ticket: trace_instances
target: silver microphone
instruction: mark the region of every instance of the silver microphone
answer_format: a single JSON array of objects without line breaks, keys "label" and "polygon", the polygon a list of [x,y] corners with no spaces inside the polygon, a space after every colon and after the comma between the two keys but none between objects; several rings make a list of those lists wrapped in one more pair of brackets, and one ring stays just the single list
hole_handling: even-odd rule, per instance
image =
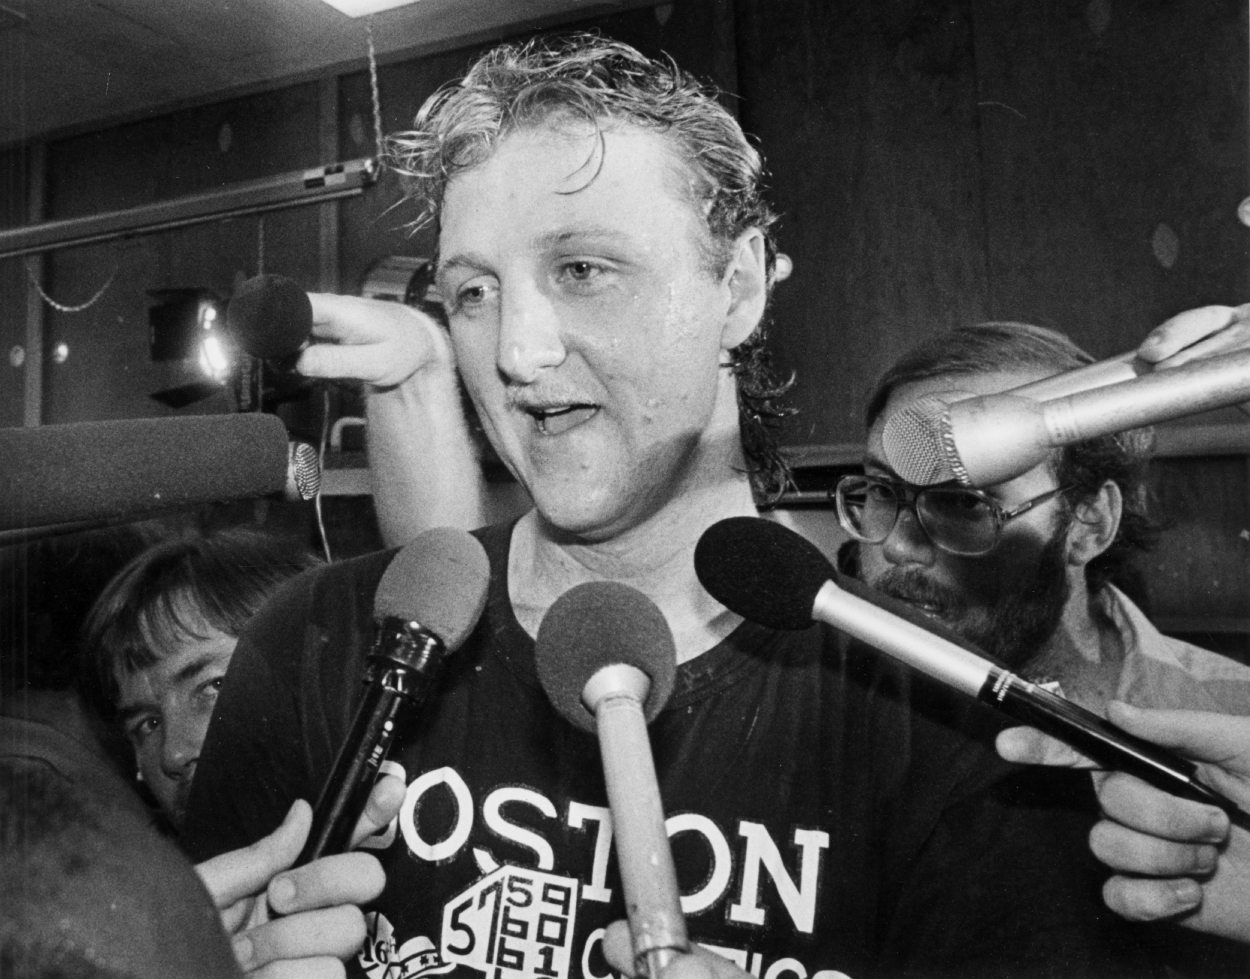
[{"label": "silver microphone", "polygon": [[1021,475],[1042,462],[1053,449],[1089,439],[1238,404],[1250,398],[1250,350],[1241,350],[1128,380],[1039,402],[1016,391],[980,396],[954,392],[921,398],[890,416],[883,431],[883,446],[887,462],[900,478],[920,486],[955,480],[963,485],[981,487],[997,484]]}]

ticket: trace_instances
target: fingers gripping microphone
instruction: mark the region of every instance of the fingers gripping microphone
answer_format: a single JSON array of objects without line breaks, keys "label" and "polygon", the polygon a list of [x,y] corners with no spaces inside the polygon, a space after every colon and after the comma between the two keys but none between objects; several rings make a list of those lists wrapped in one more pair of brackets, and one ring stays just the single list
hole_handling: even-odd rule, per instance
[{"label": "fingers gripping microphone", "polygon": [[1021,475],[1045,460],[1053,449],[1083,440],[1238,404],[1250,398],[1250,349],[1192,362],[1180,367],[1040,402],[1014,392],[972,397],[959,394],[924,397],[896,412],[887,420],[882,438],[887,461],[902,479],[922,486],[954,479],[967,486],[989,486]]},{"label": "fingers gripping microphone", "polygon": [[203,503],[285,492],[289,498],[312,498],[319,488],[320,476],[315,450],[302,443],[290,443],[283,422],[274,415],[251,413],[76,423],[0,430],[0,531],[119,520]]},{"label": "fingers gripping microphone", "polygon": [[638,973],[655,977],[678,953],[690,950],[646,725],[663,707],[671,693],[676,673],[675,647],[665,618],[652,601],[631,587],[614,582],[593,582],[571,588],[552,605],[542,620],[536,639],[535,655],[540,682],[556,709],[575,726],[598,735],[613,828],[613,833]]},{"label": "fingers gripping microphone", "polygon": [[778,629],[804,629],[816,621],[827,623],[1009,716],[1064,741],[1106,767],[1121,769],[1172,793],[1221,807],[1240,825],[1250,826],[1250,816],[1228,799],[1196,779],[1197,766],[1163,748],[1123,731],[1103,718],[1008,671],[949,630],[900,601],[878,593],[859,582],[840,577],[822,553],[800,535],[767,520],[743,517],[723,520],[707,530],[695,550],[696,572],[705,589],[726,607],[748,619]]},{"label": "fingers gripping microphone", "polygon": [[238,346],[249,355],[265,360],[283,362],[288,361],[300,352],[310,338],[312,326],[312,307],[308,295],[295,281],[279,275],[265,274],[245,280],[230,300],[226,310],[226,327]]},{"label": "fingers gripping microphone", "polygon": [[459,648],[471,633],[484,609],[490,573],[489,562],[480,542],[465,531],[439,527],[421,534],[395,555],[381,579],[374,600],[376,637],[364,669],[365,693],[314,809],[312,828],[299,863],[346,851],[396,731],[428,698],[439,681],[447,656]]}]

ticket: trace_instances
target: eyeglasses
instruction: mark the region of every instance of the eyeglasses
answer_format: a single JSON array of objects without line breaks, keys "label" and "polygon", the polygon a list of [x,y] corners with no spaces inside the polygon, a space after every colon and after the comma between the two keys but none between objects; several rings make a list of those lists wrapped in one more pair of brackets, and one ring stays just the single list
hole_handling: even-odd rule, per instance
[{"label": "eyeglasses", "polygon": [[1069,487],[1056,487],[1008,510],[981,490],[945,485],[919,487],[897,480],[874,476],[846,476],[829,494],[835,498],[840,524],[853,537],[866,543],[882,543],[889,537],[903,509],[911,509],[922,529],[936,547],[945,552],[960,556],[979,556],[991,552],[997,544],[1004,524],[1066,491]]}]

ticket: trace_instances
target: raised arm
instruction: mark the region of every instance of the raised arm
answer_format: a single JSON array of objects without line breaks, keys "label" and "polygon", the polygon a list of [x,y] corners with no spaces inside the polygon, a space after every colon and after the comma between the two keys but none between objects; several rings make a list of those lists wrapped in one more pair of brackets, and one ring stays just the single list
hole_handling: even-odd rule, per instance
[{"label": "raised arm", "polygon": [[368,451],[375,507],[384,544],[398,546],[435,525],[472,529],[483,523],[482,476],[464,417],[451,347],[445,331],[430,316],[402,304],[345,296],[312,293],[314,343],[304,350],[296,369],[309,377],[358,379],[364,382],[368,423]]}]

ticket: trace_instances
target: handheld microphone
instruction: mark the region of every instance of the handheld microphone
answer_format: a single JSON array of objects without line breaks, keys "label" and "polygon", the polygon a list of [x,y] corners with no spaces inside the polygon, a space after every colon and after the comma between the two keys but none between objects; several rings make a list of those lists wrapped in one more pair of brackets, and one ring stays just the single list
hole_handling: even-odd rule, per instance
[{"label": "handheld microphone", "polygon": [[0,429],[0,531],[51,528],[63,524],[96,525],[209,502],[283,493],[294,500],[315,497],[321,482],[315,449],[303,443],[291,443],[281,419],[271,414],[248,413],[92,422]]},{"label": "handheld microphone", "polygon": [[226,329],[240,348],[249,355],[285,366],[308,344],[312,328],[312,306],[308,295],[294,280],[274,274],[263,274],[244,281],[231,298],[226,309]]},{"label": "handheld microphone", "polygon": [[376,636],[363,671],[364,695],[314,808],[312,826],[299,865],[327,855],[345,852],[396,732],[428,698],[440,679],[447,657],[465,642],[484,610],[490,574],[489,561],[479,541],[466,532],[450,528],[436,528],[422,533],[393,557],[378,586],[374,601]]},{"label": "handheld microphone", "polygon": [[1125,381],[1040,402],[1015,391],[983,396],[939,395],[921,398],[890,416],[883,431],[883,447],[888,463],[903,480],[922,486],[954,479],[966,486],[989,486],[1014,478],[1041,463],[1053,449],[1088,439],[1245,402],[1250,395],[1250,350],[1242,350]]},{"label": "handheld microphone", "polygon": [[576,586],[559,597],[543,617],[536,639],[535,654],[538,677],[552,704],[571,724],[598,735],[617,855],[638,974],[654,977],[680,952],[690,951],[646,724],[658,714],[671,694],[676,672],[675,646],[667,622],[652,601],[632,587],[612,582],[593,582]]},{"label": "handheld microphone", "polygon": [[1237,824],[1250,829],[1250,814],[1197,779],[1197,765],[1163,748],[1125,732],[1097,714],[1021,678],[997,664],[974,646],[899,600],[877,593],[857,580],[841,578],[821,552],[797,533],[760,518],[740,517],[720,521],[703,534],[695,550],[695,570],[704,588],[726,607],[748,619],[776,629],[803,630],[816,621],[827,623],[1022,723],[1031,725],[1077,749],[1104,767],[1123,770],[1173,794],[1222,808]]}]

